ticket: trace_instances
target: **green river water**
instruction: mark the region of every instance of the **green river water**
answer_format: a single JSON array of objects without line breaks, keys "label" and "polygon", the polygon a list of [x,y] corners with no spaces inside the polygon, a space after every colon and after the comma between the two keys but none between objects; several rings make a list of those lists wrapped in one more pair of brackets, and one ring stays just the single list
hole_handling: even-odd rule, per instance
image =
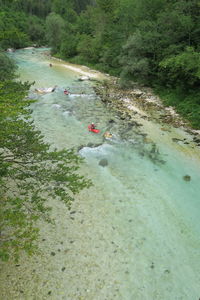
[{"label": "green river water", "polygon": [[[85,163],[81,168],[80,172],[93,181],[94,185],[90,189],[82,191],[77,197],[70,211],[61,203],[54,199],[48,199],[53,208],[52,214],[55,219],[55,225],[40,223],[41,237],[39,244],[43,254],[31,258],[24,256],[18,264],[9,263],[1,264],[2,269],[0,285],[1,291],[0,299],[5,300],[19,299],[110,300],[198,300],[200,296],[200,158],[200,152],[192,143],[192,137],[180,129],[170,128],[169,132],[161,130],[162,125],[141,119],[142,126],[139,131],[135,128],[128,128],[115,112],[107,108],[95,94],[92,82],[78,81],[79,74],[64,67],[62,62],[50,59],[45,49],[24,49],[11,54],[17,62],[21,80],[35,81],[35,85],[31,87],[30,95],[39,100],[32,105],[34,125],[42,132],[45,140],[58,149],[83,146],[79,153],[85,158]],[[50,87],[58,85],[56,92],[43,95],[34,94],[34,88]],[[87,124],[95,122],[101,131],[99,135],[88,132]],[[145,143],[144,133],[155,143],[158,151],[154,153],[152,143]],[[107,129],[113,133],[112,140],[105,140],[102,135]],[[190,144],[172,142],[172,138],[185,138]],[[103,167],[98,164],[101,159],[107,159],[108,165]],[[66,97],[63,92],[64,88],[69,88],[72,94]],[[191,181],[187,182],[182,179],[186,175],[191,175]],[[97,147],[91,147],[92,144],[101,144]],[[51,61],[53,68],[48,67]]]}]

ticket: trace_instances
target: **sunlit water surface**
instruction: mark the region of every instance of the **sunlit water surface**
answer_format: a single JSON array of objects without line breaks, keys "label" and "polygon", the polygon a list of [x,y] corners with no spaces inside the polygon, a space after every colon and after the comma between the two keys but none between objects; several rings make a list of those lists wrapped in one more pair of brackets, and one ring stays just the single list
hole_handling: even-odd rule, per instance
[{"label": "sunlit water surface", "polygon": [[[63,68],[62,63],[48,58],[45,49],[30,50],[19,50],[12,55],[19,65],[20,79],[36,83],[31,87],[30,96],[39,100],[32,105],[32,115],[36,126],[42,132],[45,140],[58,149],[74,147],[86,159],[80,173],[93,180],[94,186],[81,192],[74,203],[70,212],[55,199],[48,200],[54,208],[52,213],[55,219],[55,226],[42,223],[40,246],[43,252],[41,256],[30,258],[24,257],[19,265],[3,264],[1,279],[2,299],[23,299],[110,300],[114,299],[135,300],[190,300],[198,300],[200,296],[200,197],[199,193],[200,173],[200,152],[191,145],[173,143],[172,138],[182,135],[190,140],[189,136],[177,129],[164,132],[160,130],[161,126],[147,121],[141,129],[129,128],[113,111],[109,111],[96,95],[91,82],[81,82],[77,80],[79,74]],[[35,88],[46,88],[57,85],[56,92],[42,95],[33,92]],[[89,133],[86,126],[93,121],[101,131],[100,134]],[[108,130],[113,133],[113,138],[105,141],[102,134]],[[104,167],[98,164],[101,159],[107,159],[108,165]],[[69,88],[72,94],[66,97],[63,92],[64,88]],[[148,133],[151,142],[145,142],[144,133]],[[191,181],[182,180],[184,175],[191,175]],[[51,61],[53,68],[48,67]]]}]

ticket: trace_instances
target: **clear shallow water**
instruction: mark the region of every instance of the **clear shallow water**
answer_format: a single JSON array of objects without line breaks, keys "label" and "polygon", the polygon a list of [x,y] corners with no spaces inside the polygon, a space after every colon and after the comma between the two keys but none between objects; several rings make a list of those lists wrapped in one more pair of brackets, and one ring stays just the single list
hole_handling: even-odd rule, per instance
[{"label": "clear shallow water", "polygon": [[[35,86],[31,88],[30,95],[39,99],[32,107],[35,124],[42,132],[46,141],[58,149],[72,147],[81,148],[80,153],[87,161],[80,171],[93,180],[95,186],[80,193],[73,205],[73,215],[61,204],[53,198],[49,200],[54,207],[53,214],[57,222],[54,227],[47,224],[41,224],[41,240],[40,245],[43,251],[43,256],[23,260],[17,268],[13,265],[3,265],[1,284],[3,293],[3,299],[104,299],[146,300],[163,299],[200,299],[200,220],[199,216],[200,206],[199,186],[200,178],[200,153],[190,145],[178,145],[171,140],[172,137],[178,137],[185,134],[171,128],[171,133],[161,131],[158,125],[148,122],[139,131],[133,127],[128,129],[126,122],[119,119],[114,112],[108,110],[96,96],[91,83],[77,81],[78,74],[63,68],[61,63],[53,61],[53,68],[49,67],[49,58],[44,54],[45,50],[37,50],[20,50],[13,54],[19,65],[22,80],[35,81]],[[39,96],[34,92],[34,88],[50,87],[55,85],[59,86],[54,93]],[[93,121],[102,130],[98,136],[87,131],[87,125]],[[113,134],[113,139],[105,140],[102,134],[109,129]],[[156,145],[158,151],[154,151],[153,142],[145,143],[144,132]],[[108,166],[100,167],[99,160],[107,158]],[[68,96],[63,94],[64,88],[69,88],[73,94]],[[193,179],[189,182],[185,182],[182,177],[187,174]],[[52,256],[52,250],[56,255]]]}]

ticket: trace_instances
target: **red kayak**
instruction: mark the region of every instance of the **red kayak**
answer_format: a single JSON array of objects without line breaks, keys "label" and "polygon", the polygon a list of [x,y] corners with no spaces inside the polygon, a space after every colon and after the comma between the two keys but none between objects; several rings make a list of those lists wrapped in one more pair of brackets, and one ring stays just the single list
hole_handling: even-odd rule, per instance
[{"label": "red kayak", "polygon": [[101,131],[98,129],[92,129],[90,124],[89,126],[88,124],[88,130],[94,132],[95,133],[99,133]]}]

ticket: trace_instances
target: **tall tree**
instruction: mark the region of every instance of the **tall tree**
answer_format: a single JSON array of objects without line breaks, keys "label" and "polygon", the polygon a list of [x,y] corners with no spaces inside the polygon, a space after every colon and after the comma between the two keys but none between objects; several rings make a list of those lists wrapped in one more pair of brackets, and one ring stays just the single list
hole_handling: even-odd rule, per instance
[{"label": "tall tree", "polygon": [[[43,142],[43,138],[40,132],[36,131],[30,119],[30,105],[33,101],[26,98],[30,85],[31,84],[9,81],[5,79],[13,77],[13,69],[9,68],[4,81],[0,82],[0,258],[4,260],[11,258],[18,259],[22,250],[32,255],[36,250],[36,243],[39,233],[37,226],[37,219],[43,219],[47,221],[51,221],[49,214],[50,208],[47,202],[48,197],[63,201],[69,209],[75,195],[84,188],[90,186],[90,182],[77,173],[82,159],[72,150],[50,151],[49,146]],[[4,66],[7,66],[7,61],[3,59]]]},{"label": "tall tree", "polygon": [[46,19],[46,37],[50,46],[52,47],[52,53],[55,53],[59,51],[61,43],[64,30],[64,26],[65,24],[63,18],[59,15],[55,13],[51,13]]}]

